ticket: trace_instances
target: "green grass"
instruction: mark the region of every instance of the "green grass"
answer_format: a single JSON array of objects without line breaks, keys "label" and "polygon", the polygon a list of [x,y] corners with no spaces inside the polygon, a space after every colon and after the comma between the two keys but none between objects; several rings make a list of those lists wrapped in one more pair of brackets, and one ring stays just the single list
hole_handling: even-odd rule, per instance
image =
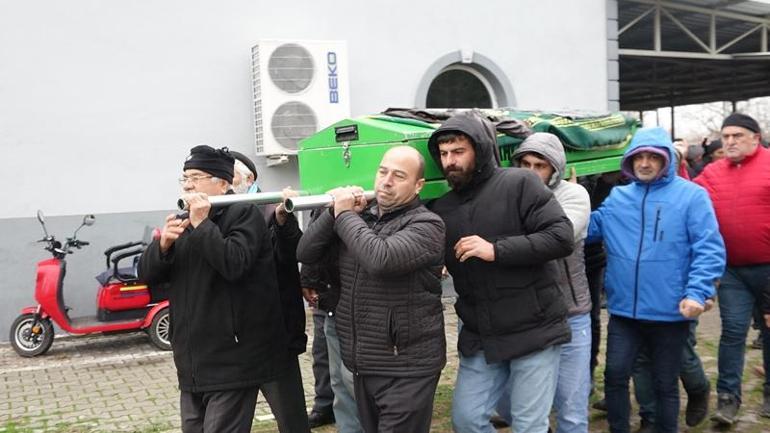
[{"label": "green grass", "polygon": [[[69,423],[60,422],[52,423],[45,420],[42,422],[33,423],[28,419],[22,419],[20,420],[11,420],[6,422],[0,426],[0,433],[36,433],[42,431],[53,433],[94,433],[103,432],[104,428],[99,426],[98,420],[85,420]],[[139,429],[128,430],[127,432],[134,433],[159,433],[168,431],[173,427],[167,423],[151,423],[146,426]]]}]

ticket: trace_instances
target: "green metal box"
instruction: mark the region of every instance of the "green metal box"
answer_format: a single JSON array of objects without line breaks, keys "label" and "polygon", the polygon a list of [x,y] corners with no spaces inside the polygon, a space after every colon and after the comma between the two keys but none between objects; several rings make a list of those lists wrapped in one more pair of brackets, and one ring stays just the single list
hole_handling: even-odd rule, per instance
[{"label": "green metal box", "polygon": [[[319,194],[339,186],[356,185],[372,190],[376,172],[382,156],[387,149],[396,145],[409,145],[420,151],[426,159],[426,184],[421,194],[424,199],[439,197],[449,189],[442,173],[427,151],[427,140],[441,122],[379,114],[342,120],[301,141],[298,156],[301,189],[311,194]],[[637,126],[636,120],[618,113],[598,116],[571,116],[500,109],[502,110],[483,110],[484,114],[493,119],[514,119],[526,122],[533,131],[544,131],[557,134],[565,145],[569,169],[574,166],[579,176],[619,170],[619,166],[622,155]],[[510,156],[523,139],[498,133],[498,142],[503,166],[510,166]]]}]

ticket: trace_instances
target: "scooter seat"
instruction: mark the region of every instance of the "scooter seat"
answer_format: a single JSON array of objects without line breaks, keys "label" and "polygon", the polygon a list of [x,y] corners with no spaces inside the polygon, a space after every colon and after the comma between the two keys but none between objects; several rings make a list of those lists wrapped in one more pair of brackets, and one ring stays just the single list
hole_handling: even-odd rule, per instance
[{"label": "scooter seat", "polygon": [[113,282],[129,282],[138,280],[137,271],[136,267],[123,267],[116,270],[121,275],[116,275],[115,268],[110,268],[99,274],[95,278],[101,286],[105,286]]}]

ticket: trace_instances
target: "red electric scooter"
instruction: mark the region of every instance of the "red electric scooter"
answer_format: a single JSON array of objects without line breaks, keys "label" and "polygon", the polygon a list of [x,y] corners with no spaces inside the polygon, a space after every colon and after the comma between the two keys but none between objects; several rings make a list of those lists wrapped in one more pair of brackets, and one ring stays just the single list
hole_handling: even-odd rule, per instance
[{"label": "red electric scooter", "polygon": [[[153,344],[163,350],[170,350],[169,330],[170,326],[168,303],[164,288],[152,289],[138,280],[136,272],[139,256],[150,240],[131,242],[113,247],[105,251],[107,270],[96,277],[100,284],[97,296],[97,316],[69,317],[63,296],[63,283],[66,272],[66,256],[90,243],[77,239],[77,233],[82,227],[93,225],[96,217],[86,214],[82,223],[63,244],[47,232],[42,212],[38,211],[37,217],[43,229],[45,237],[38,241],[46,244],[45,250],[52,252],[53,258],[38,262],[35,296],[38,305],[23,308],[21,313],[14,321],[10,330],[10,340],[13,348],[20,356],[33,357],[46,353],[54,341],[53,321],[63,330],[71,334],[79,335],[97,333],[112,333],[144,330],[148,333]],[[118,264],[125,260],[133,266],[120,268]]]}]

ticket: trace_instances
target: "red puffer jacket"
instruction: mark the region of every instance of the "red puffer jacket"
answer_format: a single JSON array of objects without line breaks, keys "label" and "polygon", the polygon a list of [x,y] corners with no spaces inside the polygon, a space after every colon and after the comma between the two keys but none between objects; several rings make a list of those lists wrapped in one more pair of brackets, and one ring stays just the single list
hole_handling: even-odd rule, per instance
[{"label": "red puffer jacket", "polygon": [[705,188],[709,194],[714,206],[722,235],[726,244],[728,266],[740,266],[770,263],[770,151],[760,146],[756,152],[739,163],[734,163],[727,159],[723,159],[708,165],[694,181]]}]

